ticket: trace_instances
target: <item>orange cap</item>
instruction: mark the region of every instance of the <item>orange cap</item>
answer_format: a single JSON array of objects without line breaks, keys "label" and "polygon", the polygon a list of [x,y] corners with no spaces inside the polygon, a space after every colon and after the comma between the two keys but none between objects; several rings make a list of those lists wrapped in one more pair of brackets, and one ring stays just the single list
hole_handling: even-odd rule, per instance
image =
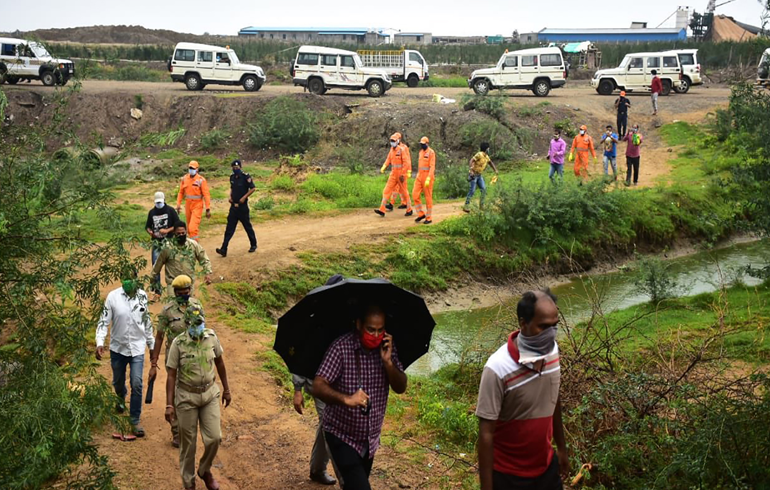
[{"label": "orange cap", "polygon": [[389,138],[392,140],[401,140],[402,138],[402,137],[401,133],[397,132],[396,132]]},{"label": "orange cap", "polygon": [[580,128],[582,130],[587,130],[587,126],[585,125],[581,125]]},{"label": "orange cap", "polygon": [[190,161],[188,168],[197,169],[199,168],[199,164],[198,162],[193,160],[194,161]]},{"label": "orange cap", "polygon": [[429,139],[425,136],[420,139],[420,143],[427,144],[429,143]]},{"label": "orange cap", "polygon": [[625,96],[626,94],[626,92],[625,91],[621,91],[620,94],[620,96]]}]

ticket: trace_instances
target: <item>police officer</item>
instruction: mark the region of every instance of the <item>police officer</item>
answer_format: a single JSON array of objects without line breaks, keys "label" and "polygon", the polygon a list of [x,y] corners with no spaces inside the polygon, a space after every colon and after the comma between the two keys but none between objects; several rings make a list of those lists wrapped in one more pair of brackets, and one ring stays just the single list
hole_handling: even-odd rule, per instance
[{"label": "police officer", "polygon": [[[149,374],[149,381],[155,380],[157,373],[158,361],[164,338],[167,337],[165,359],[169,359],[169,350],[174,339],[186,330],[189,325],[193,324],[198,317],[204,317],[202,304],[197,299],[190,297],[192,285],[192,279],[186,275],[179,275],[173,281],[172,286],[175,298],[164,306],[158,318],[158,326],[155,338],[155,346],[151,354],[151,368]],[[179,443],[178,419],[174,418],[170,421],[172,437],[172,446],[179,448]]]},{"label": "police officer", "polygon": [[240,160],[234,160],[231,165],[233,173],[230,177],[230,182],[231,188],[229,200],[230,206],[223,243],[221,248],[217,248],[216,252],[223,257],[226,257],[229,242],[234,234],[237,224],[240,221],[249,238],[250,244],[249,253],[255,252],[257,248],[257,238],[250,222],[248,202],[248,197],[255,192],[255,185],[252,178],[249,174],[242,172],[242,164]]},{"label": "police officer", "polygon": [[[180,436],[180,471],[185,489],[195,489],[195,474],[203,480],[207,489],[214,490],[220,488],[210,470],[221,441],[220,394],[225,408],[231,403],[231,398],[222,347],[214,331],[206,327],[201,318],[188,327],[186,331],[176,337],[172,343],[166,362],[168,373],[166,389],[166,406],[165,417],[168,422],[177,417]],[[195,458],[198,427],[199,423],[204,450],[196,474],[195,467]],[[223,388],[222,393],[215,380],[218,372]]]}]

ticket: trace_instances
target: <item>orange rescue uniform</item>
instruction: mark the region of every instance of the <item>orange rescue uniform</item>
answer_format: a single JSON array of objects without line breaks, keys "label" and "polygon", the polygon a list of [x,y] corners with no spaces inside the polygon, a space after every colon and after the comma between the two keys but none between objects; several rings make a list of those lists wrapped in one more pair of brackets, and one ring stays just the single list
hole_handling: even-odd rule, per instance
[{"label": "orange rescue uniform", "polygon": [[597,156],[595,150],[593,139],[589,135],[585,134],[586,135],[578,135],[574,137],[570,153],[575,154],[574,171],[575,175],[580,178],[584,178],[588,176],[589,151],[595,160]]},{"label": "orange rescue uniform", "polygon": [[185,214],[186,216],[188,235],[190,239],[198,240],[200,224],[204,208],[204,200],[206,210],[210,210],[210,194],[208,184],[205,178],[198,173],[194,176],[186,175],[181,179],[180,187],[177,199],[177,208],[181,207],[182,200],[185,199]]},{"label": "orange rescue uniform", "polygon": [[[411,204],[408,193],[406,192],[407,178],[407,169],[411,172],[411,160],[409,150],[402,142],[390,149],[386,160],[383,166],[385,168],[390,164],[391,172],[384,190],[381,205],[379,209],[383,213],[387,210],[386,205],[391,197],[396,193],[401,194],[407,205],[407,212],[411,212]],[[403,175],[404,183],[399,181]]]},{"label": "orange rescue uniform", "polygon": [[[432,216],[432,210],[433,206],[432,193],[434,182],[436,159],[436,155],[433,149],[429,147],[427,150],[420,150],[418,161],[418,173],[415,179],[412,193],[412,197],[419,217],[424,217],[430,221]],[[426,210],[424,213],[420,196],[424,192],[426,204]]]},{"label": "orange rescue uniform", "polygon": [[410,148],[404,144],[403,146],[406,150],[406,163],[402,169],[405,178],[403,183],[399,182],[395,192],[392,193],[390,200],[391,205],[395,205],[395,200],[396,196],[400,196],[401,204],[405,203],[410,206],[408,186],[408,180],[411,176],[412,172],[412,162]]}]

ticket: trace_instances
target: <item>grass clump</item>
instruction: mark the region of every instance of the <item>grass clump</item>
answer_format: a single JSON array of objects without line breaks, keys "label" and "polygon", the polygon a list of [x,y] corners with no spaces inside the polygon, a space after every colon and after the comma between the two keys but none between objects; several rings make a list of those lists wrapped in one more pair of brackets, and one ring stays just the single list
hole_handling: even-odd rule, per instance
[{"label": "grass clump", "polygon": [[221,148],[230,136],[229,132],[223,129],[217,129],[215,128],[201,135],[200,142],[202,148],[209,151]]},{"label": "grass clump", "polygon": [[270,183],[270,189],[275,190],[286,192],[292,191],[295,187],[295,183],[291,176],[287,175],[277,175]]},{"label": "grass clump", "polygon": [[478,151],[481,142],[490,142],[490,157],[494,160],[507,160],[513,157],[514,148],[512,141],[516,140],[511,130],[499,122],[494,120],[483,120],[485,121],[470,122],[466,123],[460,127],[459,134],[459,139],[462,146],[473,151]]},{"label": "grass clump", "polygon": [[145,147],[165,147],[172,146],[178,142],[185,134],[186,132],[185,128],[180,126],[179,128],[162,133],[148,133],[140,137],[140,144]]},{"label": "grass clump", "polygon": [[287,96],[281,96],[270,101],[263,110],[256,113],[249,127],[249,141],[255,147],[261,149],[274,149],[291,153],[303,153],[313,147],[320,140],[320,132],[317,125],[317,117],[304,103]]},{"label": "grass clump", "polygon": [[464,94],[461,99],[460,103],[466,111],[474,110],[491,116],[500,121],[505,115],[506,96],[499,94],[492,94],[484,96],[472,94]]}]

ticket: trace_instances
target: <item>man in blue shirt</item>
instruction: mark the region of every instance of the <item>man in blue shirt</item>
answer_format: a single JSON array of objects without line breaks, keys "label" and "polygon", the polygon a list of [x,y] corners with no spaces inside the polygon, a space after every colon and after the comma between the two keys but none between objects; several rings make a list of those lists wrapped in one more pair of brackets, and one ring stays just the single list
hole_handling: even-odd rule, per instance
[{"label": "man in blue shirt", "polygon": [[606,131],[602,136],[601,141],[604,147],[603,164],[604,174],[608,176],[609,165],[611,164],[615,182],[617,179],[617,143],[619,142],[618,135],[613,132],[611,125],[606,126]]}]

